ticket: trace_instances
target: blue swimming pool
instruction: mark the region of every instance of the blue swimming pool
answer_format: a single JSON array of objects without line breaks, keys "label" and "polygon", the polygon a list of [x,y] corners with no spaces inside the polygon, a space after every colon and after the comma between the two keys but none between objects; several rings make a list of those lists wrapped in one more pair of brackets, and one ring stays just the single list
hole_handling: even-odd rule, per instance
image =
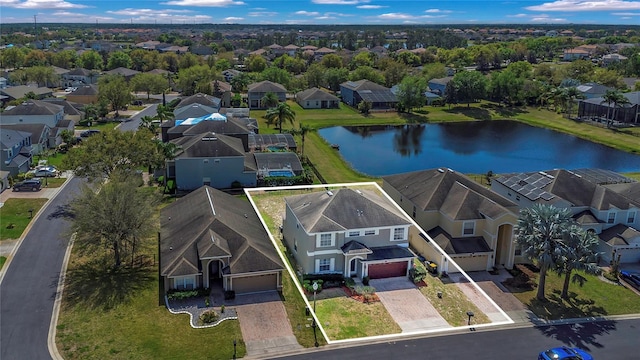
[{"label": "blue swimming pool", "polygon": [[293,177],[294,175],[292,171],[284,170],[279,170],[275,171],[269,171],[269,176],[276,177]]}]

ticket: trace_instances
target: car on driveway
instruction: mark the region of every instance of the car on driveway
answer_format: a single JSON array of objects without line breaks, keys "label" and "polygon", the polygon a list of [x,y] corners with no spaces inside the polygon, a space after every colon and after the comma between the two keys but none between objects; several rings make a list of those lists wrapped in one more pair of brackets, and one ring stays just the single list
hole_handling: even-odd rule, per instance
[{"label": "car on driveway", "polygon": [[585,351],[578,348],[571,348],[562,346],[554,348],[541,352],[538,357],[538,360],[593,360],[593,358],[590,354]]},{"label": "car on driveway", "polygon": [[39,191],[41,188],[41,181],[38,179],[29,179],[16,183],[13,187],[13,191]]},{"label": "car on driveway", "polygon": [[640,290],[640,272],[621,271],[620,273],[620,277],[628,283],[636,288]]},{"label": "car on driveway", "polygon": [[100,133],[100,130],[90,129],[91,130],[86,130],[80,133],[80,136],[85,138]]},{"label": "car on driveway", "polygon": [[54,177],[58,175],[59,171],[53,166],[45,166],[43,167],[37,168],[34,172],[34,176],[39,177]]}]

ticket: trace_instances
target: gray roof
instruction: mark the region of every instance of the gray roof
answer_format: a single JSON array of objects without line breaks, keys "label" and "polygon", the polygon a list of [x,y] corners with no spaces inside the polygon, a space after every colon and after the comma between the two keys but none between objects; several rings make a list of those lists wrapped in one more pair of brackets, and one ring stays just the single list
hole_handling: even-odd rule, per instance
[{"label": "gray roof", "polygon": [[368,90],[388,90],[390,89],[383,86],[368,80],[364,79],[356,81],[347,81],[339,85],[341,86],[355,91]]},{"label": "gray roof", "polygon": [[196,118],[215,113],[216,109],[212,107],[200,104],[194,103],[189,105],[183,106],[175,109],[173,113],[176,120],[183,120],[189,118]]},{"label": "gray roof", "polygon": [[573,173],[580,176],[586,180],[599,185],[615,184],[620,183],[629,183],[636,182],[636,180],[622,175],[616,172],[610,170],[593,168],[585,168],[579,169],[571,170]]},{"label": "gray roof", "polygon": [[286,93],[287,89],[283,85],[266,80],[261,82],[250,84],[248,87],[248,92],[255,92],[264,93],[268,92],[279,93],[283,92]]},{"label": "gray roof", "polygon": [[[43,133],[47,132],[48,133],[50,129],[47,125],[43,124],[27,123],[19,123],[15,124],[0,124],[0,130],[2,130],[3,135],[7,131],[16,131],[20,133],[23,138],[29,136],[32,138],[32,142],[36,143],[43,137]],[[3,141],[5,140],[5,136],[2,137]]]},{"label": "gray roof", "polygon": [[98,86],[93,84],[88,84],[90,85],[84,85],[77,87],[77,89],[69,94],[67,95],[78,96],[91,96],[98,95],[99,91]]},{"label": "gray roof", "polygon": [[454,238],[441,227],[437,226],[426,233],[448,254],[460,254],[483,253],[492,251],[482,236]]},{"label": "gray roof", "polygon": [[[623,107],[631,107],[635,105],[640,105],[640,90],[635,92],[623,93],[623,95],[629,100],[630,104],[627,104]],[[594,98],[582,100],[579,101],[605,106],[609,106],[614,107],[614,104],[609,105],[602,96],[601,97]]]},{"label": "gray roof", "polygon": [[637,203],[640,203],[640,182],[634,182],[632,183],[625,183],[606,185],[605,186],[613,191],[634,201]]},{"label": "gray roof", "polygon": [[261,149],[265,147],[276,145],[286,145],[288,149],[296,149],[297,145],[294,138],[291,134],[258,134],[250,133],[248,140],[248,145],[249,149]]},{"label": "gray roof", "polygon": [[418,208],[424,211],[439,211],[455,220],[463,220],[482,219],[486,217],[495,218],[508,213],[517,213],[517,205],[509,200],[486,188],[462,174],[449,169],[432,169],[420,171],[398,174],[383,177],[384,182],[396,190],[406,199],[410,201]]},{"label": "gray roof", "polygon": [[221,99],[202,93],[198,93],[187,97],[181,100],[176,107],[176,110],[185,106],[195,104],[199,104],[215,108],[216,110],[220,108]]},{"label": "gray roof", "polygon": [[157,74],[162,75],[170,73],[169,71],[163,69],[159,69],[158,68],[151,70],[146,72],[146,73],[151,74]]},{"label": "gray roof", "polygon": [[580,85],[576,87],[580,92],[587,94],[602,94],[606,93],[606,91],[610,90],[614,90],[614,88],[608,87],[600,84],[594,83],[586,83]]},{"label": "gray roof", "polygon": [[373,247],[369,249],[373,252],[367,256],[367,261],[387,260],[409,258],[414,258],[416,255],[407,248],[394,245],[389,246]]},{"label": "gray roof", "polygon": [[84,113],[83,112],[79,110],[70,102],[63,99],[57,98],[47,98],[42,100],[43,101],[55,104],[56,105],[62,106],[64,109],[64,113],[67,115],[81,115]]},{"label": "gray roof", "polygon": [[2,133],[0,136],[0,145],[2,150],[7,149],[13,148],[16,144],[20,143],[25,139],[33,135],[29,132],[12,129],[8,129],[3,126],[2,129]]},{"label": "gray roof", "polygon": [[266,170],[277,169],[290,168],[294,173],[298,174],[302,173],[303,169],[302,165],[297,155],[293,152],[264,152],[260,153],[254,153],[257,169],[268,169]]},{"label": "gray roof", "polygon": [[603,241],[611,245],[629,245],[631,240],[635,238],[640,238],[640,231],[625,225],[621,224],[616,225],[603,231],[599,234],[599,238]]},{"label": "gray roof", "polygon": [[582,225],[597,224],[601,222],[593,215],[593,214],[590,210],[585,210],[581,212],[572,216],[572,217],[578,224]]},{"label": "gray roof", "polygon": [[3,115],[22,115],[26,116],[41,115],[54,115],[64,111],[64,107],[62,105],[58,105],[43,101],[39,100],[28,100],[8,110],[4,111]]},{"label": "gray roof", "polygon": [[316,87],[315,87],[296,93],[296,99],[303,101],[306,100],[335,101],[339,101],[339,98],[331,94]]},{"label": "gray roof", "polygon": [[437,78],[436,78],[429,80],[429,83],[432,83],[442,85],[446,85],[454,78],[451,76],[447,76],[449,77]]},{"label": "gray roof", "polygon": [[246,134],[251,133],[244,123],[235,119],[229,119],[225,121],[219,120],[205,120],[191,126],[182,132],[183,136],[194,135],[205,133],[227,134]]},{"label": "gray roof", "polygon": [[264,228],[250,203],[204,185],[161,210],[160,253],[160,271],[163,276],[175,276],[196,274],[202,271],[199,259],[210,257],[230,257],[229,273],[233,275],[267,271],[278,271],[284,269],[284,265]]},{"label": "gray roof", "polygon": [[182,137],[171,141],[180,146],[180,149],[176,158],[196,158],[231,157],[244,156],[245,154],[243,145],[241,140],[237,138],[219,134],[211,133],[204,133],[197,136]]},{"label": "gray roof", "polygon": [[139,71],[130,69],[123,67],[119,67],[105,72],[105,74],[109,74],[114,75],[114,74],[121,75],[125,77],[130,77],[140,73]]},{"label": "gray roof", "polygon": [[14,99],[20,99],[25,97],[27,93],[32,92],[36,95],[39,96],[48,94],[52,94],[52,89],[44,87],[32,87],[24,85],[20,85],[18,86],[8,87],[4,89],[0,89],[0,93],[2,93]]},{"label": "gray roof", "polygon": [[284,199],[302,225],[307,233],[316,233],[380,227],[410,225],[409,220],[389,201],[371,191],[367,190],[338,189],[332,192],[316,192],[307,194],[291,196]]},{"label": "gray roof", "polygon": [[91,71],[87,69],[81,68],[76,68],[71,70],[66,74],[68,75],[83,76],[87,76],[85,77],[91,76]]}]

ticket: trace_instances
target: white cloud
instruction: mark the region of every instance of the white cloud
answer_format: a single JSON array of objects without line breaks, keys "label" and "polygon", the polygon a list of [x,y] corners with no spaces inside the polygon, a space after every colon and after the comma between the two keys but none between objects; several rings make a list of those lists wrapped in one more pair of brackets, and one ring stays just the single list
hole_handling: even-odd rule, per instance
[{"label": "white cloud", "polygon": [[355,5],[369,2],[369,0],[312,0],[312,2],[316,4],[327,5]]},{"label": "white cloud", "polygon": [[612,15],[619,16],[640,16],[640,13],[626,12],[614,12],[616,13],[612,13]]},{"label": "white cloud", "polygon": [[167,9],[139,9],[127,8],[122,10],[110,11],[105,12],[116,15],[131,16],[153,15],[164,14],[170,14],[190,13],[193,11],[189,10]]},{"label": "white cloud", "polygon": [[568,20],[564,18],[552,18],[547,15],[539,15],[541,16],[534,17],[530,20],[533,22],[548,23],[563,23],[568,22]]},{"label": "white cloud", "polygon": [[507,17],[514,18],[523,18],[528,16],[527,14],[519,13],[521,14],[507,15]]},{"label": "white cloud", "polygon": [[227,17],[222,20],[226,22],[231,22],[242,21],[245,19],[241,17]]},{"label": "white cloud", "polygon": [[640,9],[640,1],[612,0],[559,0],[557,1],[544,3],[540,5],[525,7],[525,9],[532,11],[559,11],[574,12],[597,11],[613,11],[636,10]]},{"label": "white cloud", "polygon": [[165,5],[184,6],[207,7],[225,7],[235,5],[245,5],[245,3],[241,1],[229,0],[173,0],[170,1],[159,3]]},{"label": "white cloud", "polygon": [[320,16],[313,18],[316,20],[323,20],[336,19],[335,17],[324,15],[325,16]]},{"label": "white cloud", "polygon": [[389,6],[375,5],[359,5],[355,7],[359,9],[379,9],[388,7]]},{"label": "white cloud", "polygon": [[429,9],[424,11],[426,12],[424,13],[452,13],[452,11],[451,10],[433,9]]},{"label": "white cloud", "polygon": [[318,16],[319,14],[319,12],[314,12],[302,11],[298,11],[294,13],[297,15],[312,16]]},{"label": "white cloud", "polygon": [[401,13],[386,13],[378,16],[378,18],[382,19],[395,20],[408,20],[413,19],[416,17],[415,16],[407,14]]},{"label": "white cloud", "polygon": [[257,12],[251,12],[247,13],[247,16],[252,17],[273,17],[279,14],[277,12],[259,11]]},{"label": "white cloud", "polygon": [[62,0],[28,0],[24,1],[16,0],[0,0],[0,7],[8,7],[22,9],[63,9],[82,8],[86,8],[89,6],[78,4],[76,4]]}]

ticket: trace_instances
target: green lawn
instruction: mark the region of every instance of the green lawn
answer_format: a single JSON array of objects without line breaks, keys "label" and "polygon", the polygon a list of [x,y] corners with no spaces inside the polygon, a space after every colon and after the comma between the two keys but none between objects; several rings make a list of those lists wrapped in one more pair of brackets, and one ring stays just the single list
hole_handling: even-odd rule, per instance
[{"label": "green lawn", "polygon": [[41,198],[32,199],[16,198],[9,198],[0,209],[0,217],[1,221],[0,232],[0,240],[13,239],[18,239],[31,221],[31,214],[29,210],[33,210],[32,214],[35,215],[44,204],[46,203],[47,199]]},{"label": "green lawn", "polygon": [[159,304],[158,295],[158,273],[157,266],[131,270],[109,271],[100,266],[79,262],[75,250],[68,271],[61,312],[58,321],[56,343],[62,356],[66,359],[231,359],[233,355],[233,339],[237,340],[237,357],[243,357],[246,351],[238,321],[228,320],[215,327],[203,329],[192,329],[189,324],[189,316],[185,314],[174,315],[169,313],[164,304]]},{"label": "green lawn", "polygon": [[588,279],[582,288],[577,284],[571,284],[569,289],[570,299],[566,301],[560,298],[561,291],[564,278],[559,277],[553,272],[549,272],[546,281],[546,301],[537,301],[536,296],[537,289],[526,291],[511,289],[515,296],[540,318],[555,319],[585,317],[640,313],[640,297],[625,287],[604,282],[597,277],[592,275],[580,274]]},{"label": "green lawn", "polygon": [[117,125],[121,124],[119,122],[115,121],[109,121],[107,122],[93,122],[91,127],[87,126],[75,125],[75,129],[78,130],[83,130],[88,129],[99,130],[103,131],[109,129],[114,129]]},{"label": "green lawn", "polygon": [[0,256],[0,269],[2,269],[2,268],[6,262],[7,258],[4,256]]}]

